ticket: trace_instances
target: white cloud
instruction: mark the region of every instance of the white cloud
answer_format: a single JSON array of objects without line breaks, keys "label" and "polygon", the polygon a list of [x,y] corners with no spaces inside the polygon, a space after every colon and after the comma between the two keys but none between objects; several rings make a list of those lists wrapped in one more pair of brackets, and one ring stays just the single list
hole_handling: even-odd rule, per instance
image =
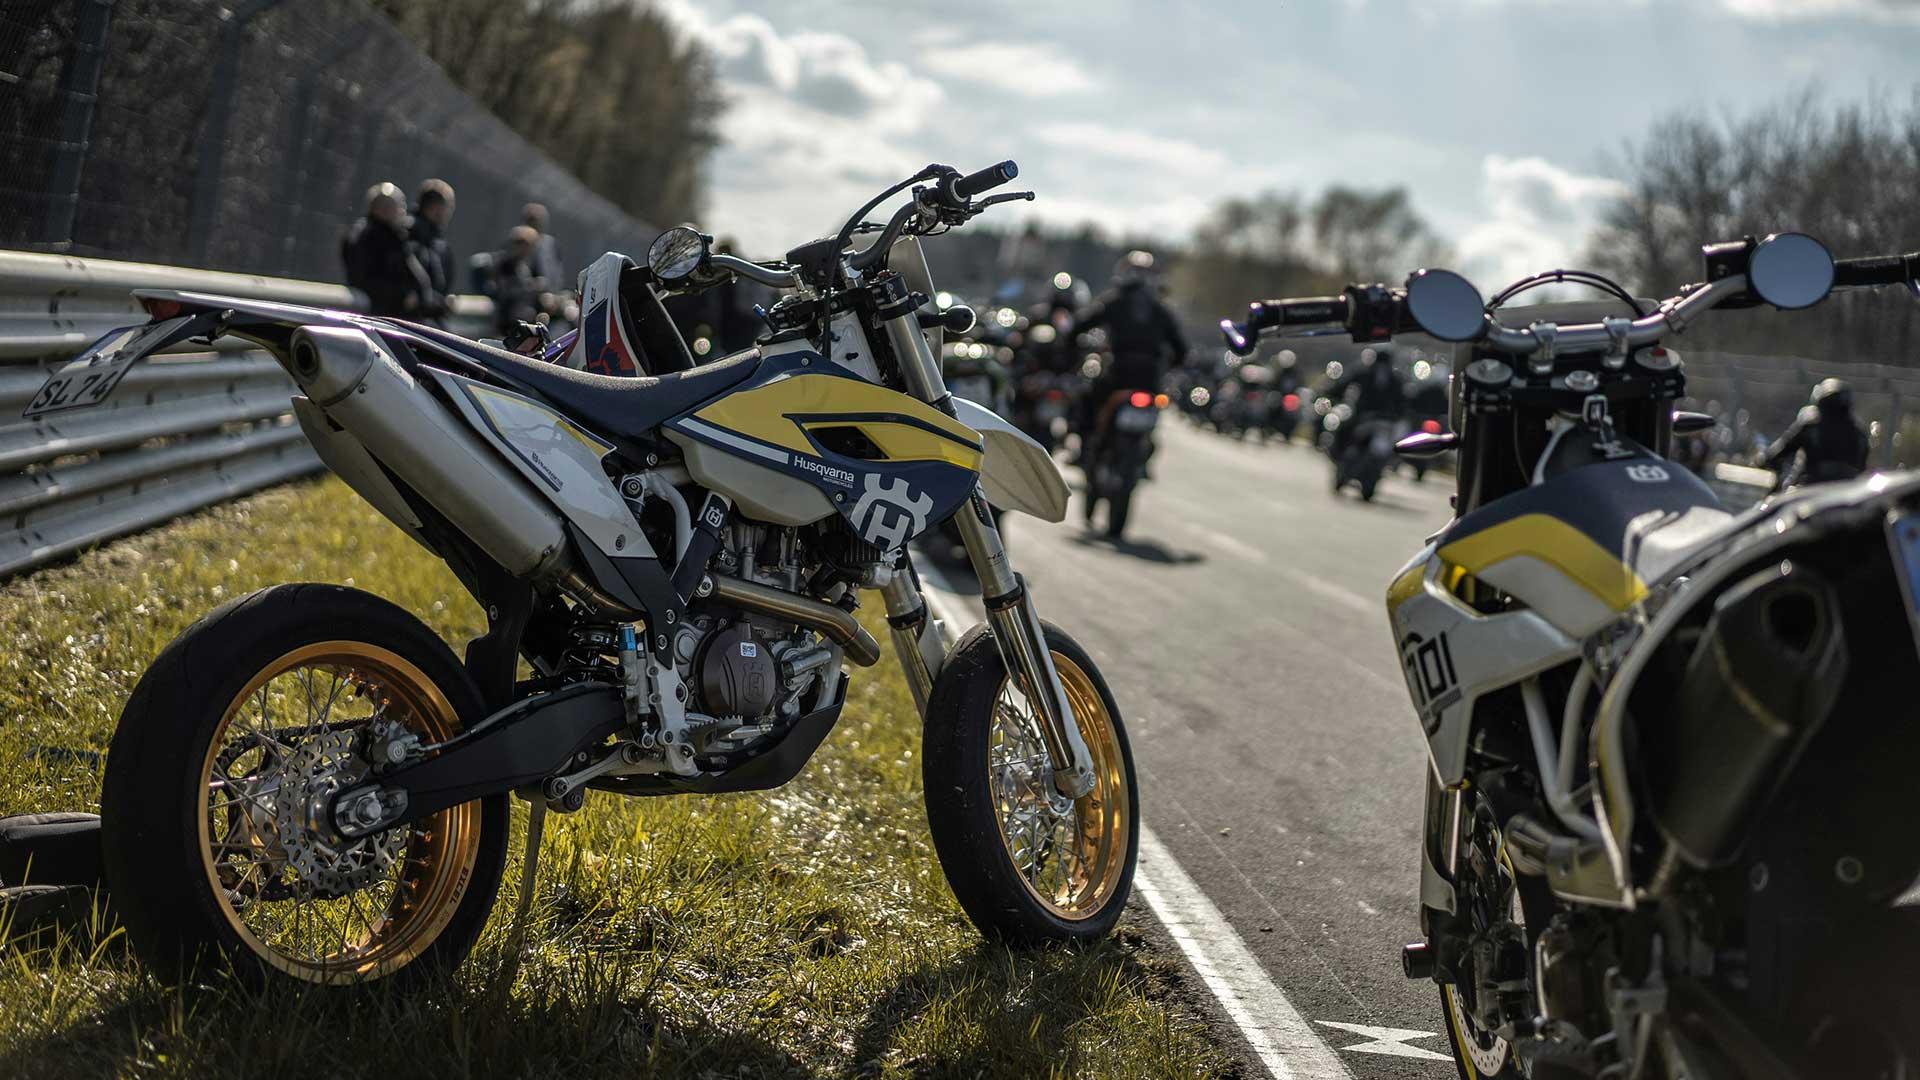
[{"label": "white cloud", "polygon": [[920,57],[920,66],[951,80],[971,82],[1024,97],[1042,97],[1089,92],[1101,85],[1074,61],[1049,46],[1028,43],[988,41],[957,45],[928,41]]},{"label": "white cloud", "polygon": [[1815,18],[1863,18],[1886,22],[1920,23],[1920,4],[1912,0],[1720,0],[1723,9],[1737,16],[1767,21],[1780,21]]},{"label": "white cloud", "polygon": [[747,12],[716,20],[686,0],[654,0],[662,13],[711,52],[728,101],[719,126],[723,142],[712,165],[711,211],[702,223],[717,234],[737,237],[747,252],[766,258],[839,227],[844,217],[874,193],[927,162],[905,148],[924,131],[946,96],[940,85],[898,62],[873,57],[859,41],[840,33],[809,31],[784,32],[767,19]]},{"label": "white cloud", "polygon": [[1162,136],[1139,130],[1115,127],[1095,122],[1044,123],[1032,129],[1033,136],[1053,147],[1155,168],[1162,175],[1173,173],[1187,174],[1217,172],[1228,167],[1231,162],[1226,154],[1182,139]]},{"label": "white cloud", "polygon": [[1577,256],[1608,204],[1627,190],[1618,180],[1578,174],[1538,157],[1513,158],[1491,153],[1482,160],[1482,192],[1485,205],[1482,219],[1463,234],[1457,244],[1464,273],[1488,290],[1537,271],[1577,265]]},{"label": "white cloud", "polygon": [[719,74],[731,89],[765,87],[828,116],[858,119],[890,131],[909,131],[919,126],[945,96],[939,84],[919,76],[899,62],[874,60],[860,42],[839,33],[799,32],[782,35],[767,18],[743,12],[716,23],[685,0],[657,0],[658,10],[713,52]]}]

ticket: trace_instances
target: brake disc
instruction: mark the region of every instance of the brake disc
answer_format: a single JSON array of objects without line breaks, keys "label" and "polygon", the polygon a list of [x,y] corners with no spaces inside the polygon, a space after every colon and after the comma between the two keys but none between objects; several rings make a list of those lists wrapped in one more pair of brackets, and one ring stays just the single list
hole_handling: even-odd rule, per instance
[{"label": "brake disc", "polygon": [[285,762],[274,801],[274,828],[289,865],[305,885],[321,896],[337,897],[366,887],[383,877],[400,856],[410,830],[394,829],[352,842],[339,835],[331,820],[330,808],[337,793],[361,783],[371,770],[359,754],[355,734],[347,729],[318,733],[296,747]]}]

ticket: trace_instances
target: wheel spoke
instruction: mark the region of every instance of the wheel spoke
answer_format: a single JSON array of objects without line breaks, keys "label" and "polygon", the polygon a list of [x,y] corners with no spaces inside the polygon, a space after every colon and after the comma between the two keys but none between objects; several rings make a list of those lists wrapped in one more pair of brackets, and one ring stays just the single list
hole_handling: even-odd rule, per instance
[{"label": "wheel spoke", "polygon": [[457,735],[460,721],[431,682],[411,665],[394,666],[390,654],[355,651],[350,641],[339,651],[295,651],[286,666],[262,672],[223,719],[207,752],[203,856],[213,873],[216,898],[250,946],[283,971],[321,982],[394,970],[419,954],[445,924],[445,906],[459,896],[457,875],[470,872],[479,841],[478,804],[441,812],[432,835],[418,830],[367,838],[340,848],[338,840],[309,836],[303,817],[291,830],[281,813],[299,813],[342,783],[356,782],[367,771],[354,733],[390,714],[435,742]]}]

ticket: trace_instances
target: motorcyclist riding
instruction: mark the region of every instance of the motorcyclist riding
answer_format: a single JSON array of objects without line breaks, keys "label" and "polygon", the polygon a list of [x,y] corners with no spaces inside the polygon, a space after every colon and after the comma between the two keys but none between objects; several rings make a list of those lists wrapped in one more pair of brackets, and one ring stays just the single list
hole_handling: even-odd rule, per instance
[{"label": "motorcyclist riding", "polygon": [[1157,391],[1170,365],[1183,362],[1189,348],[1176,319],[1157,295],[1158,278],[1152,253],[1135,249],[1117,261],[1111,288],[1075,319],[1074,333],[1079,334],[1098,328],[1106,329],[1111,360],[1090,386],[1081,404],[1082,462],[1091,461],[1119,395],[1134,390]]},{"label": "motorcyclist riding", "polygon": [[1391,350],[1383,345],[1362,350],[1359,363],[1354,369],[1344,372],[1332,385],[1328,394],[1330,400],[1338,402],[1353,388],[1357,388],[1350,418],[1335,428],[1329,454],[1337,462],[1342,456],[1353,433],[1364,419],[1396,420],[1407,414],[1408,402],[1403,381],[1393,369]]},{"label": "motorcyclist riding", "polygon": [[1809,407],[1803,408],[1790,429],[1768,449],[1763,466],[1777,472],[1776,491],[1801,484],[1850,479],[1865,471],[1870,450],[1869,438],[1852,413],[1852,389],[1845,381],[1831,377],[1818,383],[1812,390]]},{"label": "motorcyclist riding", "polygon": [[[1020,356],[1028,369],[1056,374],[1068,373],[1076,368],[1078,359],[1074,340],[1077,334],[1076,318],[1080,309],[1087,307],[1089,297],[1087,287],[1063,270],[1053,275],[1047,297],[1027,312],[1029,323]],[[1043,331],[1038,328],[1044,325],[1050,329]]]}]

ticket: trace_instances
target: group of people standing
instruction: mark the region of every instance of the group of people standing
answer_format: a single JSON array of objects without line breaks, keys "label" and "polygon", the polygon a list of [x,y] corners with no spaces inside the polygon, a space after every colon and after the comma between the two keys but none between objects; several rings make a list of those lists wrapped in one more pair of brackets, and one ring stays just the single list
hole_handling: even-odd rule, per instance
[{"label": "group of people standing", "polygon": [[[391,182],[379,182],[367,190],[365,215],[348,227],[342,237],[341,252],[348,285],[367,295],[371,314],[439,323],[447,316],[449,299],[458,290],[457,263],[447,232],[455,210],[455,190],[445,180],[435,178],[422,181],[409,208],[403,191]],[[499,323],[536,322],[545,304],[543,298],[567,287],[556,240],[546,232],[547,210],[541,203],[527,203],[520,223],[509,231],[504,248],[472,259],[468,288],[493,298]]]}]

